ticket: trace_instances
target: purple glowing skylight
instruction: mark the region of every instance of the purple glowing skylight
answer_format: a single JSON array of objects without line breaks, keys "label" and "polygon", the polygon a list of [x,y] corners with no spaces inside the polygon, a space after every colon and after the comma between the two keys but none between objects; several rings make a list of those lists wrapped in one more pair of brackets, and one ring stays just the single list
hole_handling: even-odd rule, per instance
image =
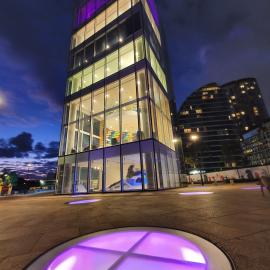
[{"label": "purple glowing skylight", "polygon": [[72,201],[67,204],[71,205],[75,205],[86,204],[94,203],[102,200],[98,199],[92,199],[90,200],[84,200]]},{"label": "purple glowing skylight", "polygon": [[105,270],[109,269],[124,270],[136,270],[140,269],[153,270],[207,270],[207,265],[206,260],[201,251],[195,244],[183,237],[162,231],[143,230],[125,230],[114,232],[106,232],[97,236],[93,236],[74,245],[54,258],[46,268],[46,270]]},{"label": "purple glowing skylight", "polygon": [[181,195],[185,196],[189,196],[204,195],[210,195],[214,193],[212,192],[186,192],[184,193],[178,193]]}]

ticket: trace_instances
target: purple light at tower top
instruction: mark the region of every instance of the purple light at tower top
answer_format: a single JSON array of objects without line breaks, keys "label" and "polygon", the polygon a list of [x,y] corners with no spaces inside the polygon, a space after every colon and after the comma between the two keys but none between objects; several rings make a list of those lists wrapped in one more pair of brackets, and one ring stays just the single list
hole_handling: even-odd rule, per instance
[{"label": "purple light at tower top", "polygon": [[92,199],[90,200],[81,200],[68,202],[69,205],[76,205],[87,204],[97,202],[102,200],[98,199]]},{"label": "purple light at tower top", "polygon": [[94,16],[96,12],[108,2],[111,0],[88,0],[85,4],[79,7],[76,13],[76,16],[75,27],[78,27]]},{"label": "purple light at tower top", "polygon": [[159,18],[157,8],[155,2],[155,0],[147,0],[148,3],[152,14],[155,21],[158,26],[159,26]]},{"label": "purple light at tower top", "polygon": [[186,192],[184,193],[178,193],[181,195],[185,196],[189,196],[204,195],[210,195],[214,193],[212,192]]}]

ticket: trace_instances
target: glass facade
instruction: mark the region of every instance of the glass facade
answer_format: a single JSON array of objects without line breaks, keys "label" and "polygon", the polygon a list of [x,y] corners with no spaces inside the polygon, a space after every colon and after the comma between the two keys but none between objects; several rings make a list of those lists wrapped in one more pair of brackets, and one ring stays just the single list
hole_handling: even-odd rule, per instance
[{"label": "glass facade", "polygon": [[[168,92],[165,71],[162,60],[156,53],[143,33],[141,21],[143,17],[149,25],[153,23],[149,16],[144,17],[145,10],[143,5],[132,8],[131,1],[120,0],[114,2],[103,11],[99,13],[85,26],[76,32],[83,31],[96,32],[87,27],[92,24],[95,29],[103,30],[109,18],[113,30],[108,31],[102,42],[99,36],[95,37],[90,43],[85,39],[81,39],[80,49],[71,51],[72,63],[68,80],[63,120],[58,169],[57,192],[66,194],[73,193],[110,192],[151,190],[180,187],[179,162],[175,153]],[[128,14],[123,23],[113,22],[120,13],[124,14],[128,10],[133,11]]]}]

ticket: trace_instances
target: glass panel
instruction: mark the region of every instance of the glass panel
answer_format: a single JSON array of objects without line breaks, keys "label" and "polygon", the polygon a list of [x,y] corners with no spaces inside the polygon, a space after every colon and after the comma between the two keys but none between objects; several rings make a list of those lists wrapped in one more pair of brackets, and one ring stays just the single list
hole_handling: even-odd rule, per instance
[{"label": "glass panel", "polygon": [[113,83],[107,85],[106,94],[105,99],[106,97],[106,109],[109,109],[114,107],[118,107],[119,105],[119,81],[117,81]]},{"label": "glass panel", "polygon": [[164,126],[163,127],[162,115],[159,109],[157,107],[156,110],[156,117],[158,132],[158,137],[159,141],[163,143],[164,145],[165,143],[165,142],[163,130]]},{"label": "glass panel", "polygon": [[57,194],[61,194],[62,192],[62,187],[64,176],[64,157],[60,157],[58,160],[57,176],[56,187],[56,192]]},{"label": "glass panel", "polygon": [[74,66],[72,67],[76,68],[79,67],[83,64],[84,56],[84,50],[82,50],[80,51],[76,53],[75,52],[74,61]]},{"label": "glass panel", "polygon": [[107,8],[106,13],[106,23],[108,24],[117,18],[117,2],[115,2],[115,3],[111,5],[111,6]]},{"label": "glass panel", "polygon": [[61,156],[65,155],[67,142],[68,126],[64,126],[66,127],[63,127],[61,137],[61,141],[59,155]]},{"label": "glass panel", "polygon": [[146,142],[142,142],[141,145],[142,154],[143,170],[142,172],[144,180],[144,188],[147,189],[153,190],[156,189],[155,167],[155,163],[153,146],[153,142],[152,141],[148,141]]},{"label": "glass panel", "polygon": [[80,73],[76,74],[68,80],[67,93],[67,95],[70,95],[78,91],[82,88],[82,72],[78,72]]},{"label": "glass panel", "polygon": [[157,128],[156,120],[155,107],[153,102],[152,101],[150,102],[151,106],[151,112],[152,126],[153,138],[158,139]]},{"label": "glass panel", "polygon": [[122,143],[126,143],[133,142],[139,140],[138,116],[137,103],[137,102],[132,103],[132,104],[125,106],[122,107],[122,131],[121,135],[122,139]]},{"label": "glass panel", "polygon": [[120,49],[120,63],[121,69],[123,69],[133,64],[134,64],[134,49],[133,42],[131,42]]},{"label": "glass panel", "polygon": [[170,188],[174,188],[175,186],[174,171],[173,162],[172,157],[170,151],[167,150],[167,155],[168,167],[168,171],[170,183]]},{"label": "glass panel", "polygon": [[107,32],[107,41],[106,48],[109,49],[113,47],[114,45],[118,44],[119,40],[118,35],[118,29],[116,25],[115,28],[110,30],[111,31]]},{"label": "glass panel", "polygon": [[108,56],[107,55],[106,63],[107,61],[106,76],[109,76],[116,73],[116,71],[117,73],[119,69],[118,52],[119,51],[117,51],[113,53]]},{"label": "glass panel", "polygon": [[104,88],[102,88],[98,90],[93,93],[93,114],[96,114],[104,111]]},{"label": "glass panel", "polygon": [[75,100],[70,103],[69,116],[69,120],[68,122],[70,123],[74,122],[78,120],[80,116],[80,99],[77,99]]},{"label": "glass panel", "polygon": [[104,113],[101,114],[97,115],[96,115],[92,117],[91,126],[92,126],[91,135],[92,133],[91,144],[91,148],[92,150],[96,149],[101,148],[103,147],[104,137]]},{"label": "glass panel", "polygon": [[85,49],[85,63],[88,63],[92,61],[94,57],[94,43],[87,45],[87,47]]},{"label": "glass panel", "polygon": [[70,124],[69,123],[68,130],[67,139],[66,154],[73,154],[77,152],[78,133],[78,127],[77,129],[78,124],[77,121],[76,123]]},{"label": "glass panel", "polygon": [[82,98],[81,111],[80,129],[79,132],[79,142],[78,151],[81,152],[87,151],[90,150],[90,133],[91,127],[90,123],[91,107],[91,94],[88,95]]},{"label": "glass panel", "polygon": [[77,32],[74,36],[75,40],[75,47],[82,43],[85,39],[84,34],[85,36],[85,28],[83,27],[82,29]]},{"label": "glass panel", "polygon": [[85,39],[91,38],[89,37],[93,36],[95,31],[94,30],[94,20],[90,21],[86,26],[85,37]]},{"label": "glass panel", "polygon": [[126,77],[121,80],[121,104],[123,104],[129,102],[133,100],[136,100],[136,89],[135,78],[135,74],[132,74]]},{"label": "glass panel", "polygon": [[139,143],[134,143],[136,144],[131,144],[122,146],[123,164],[123,179],[124,177],[123,186],[125,191],[134,190],[142,190],[142,185],[141,164],[139,147]]},{"label": "glass panel", "polygon": [[135,40],[136,58],[136,62],[140,61],[140,60],[144,59],[144,53],[143,38],[141,37]]},{"label": "glass panel", "polygon": [[96,17],[95,22],[95,31],[96,33],[100,30],[105,27],[105,12],[102,12],[101,14]]},{"label": "glass panel", "polygon": [[154,96],[155,104],[159,107],[161,107],[160,96],[160,91],[161,91],[158,84],[154,78],[153,81],[153,88]]},{"label": "glass panel", "polygon": [[89,153],[78,154],[77,156],[76,181],[74,191],[76,193],[87,193],[88,172],[88,163]]},{"label": "glass panel", "polygon": [[63,193],[66,194],[74,193],[73,192],[74,183],[75,167],[75,163],[76,155],[71,155],[73,156],[68,156],[65,158],[64,175]]},{"label": "glass panel", "polygon": [[158,187],[159,189],[163,189],[164,188],[163,185],[163,181],[162,168],[161,164],[160,149],[160,144],[158,142],[154,142],[155,146],[155,153],[156,167],[157,177]]},{"label": "glass panel", "polygon": [[120,0],[118,1],[119,9],[119,16],[125,12],[129,9],[131,8],[131,0]]},{"label": "glass panel", "polygon": [[106,37],[104,34],[103,36],[97,39],[95,43],[95,55],[97,55],[101,53],[105,50],[106,46]]},{"label": "glass panel", "polygon": [[140,130],[141,128],[140,135],[140,139],[143,140],[147,139],[151,137],[151,127],[150,123],[149,114],[148,100],[144,100],[139,102],[139,108],[140,126]]},{"label": "glass panel", "polygon": [[120,125],[119,114],[119,110],[118,108],[115,110],[113,110],[106,112],[106,138],[106,146],[112,146],[120,144]]},{"label": "glass panel", "polygon": [[121,175],[120,156],[120,147],[112,147],[114,148],[110,148],[106,149],[105,153],[106,163],[106,191],[120,191],[121,189]]},{"label": "glass panel", "polygon": [[103,150],[98,150],[90,153],[90,165],[89,190],[91,192],[97,192],[102,191],[103,173]]},{"label": "glass panel", "polygon": [[162,149],[160,153],[161,164],[162,172],[163,184],[163,188],[169,188],[169,182],[168,167],[166,154],[165,150],[163,153]]},{"label": "glass panel", "polygon": [[92,85],[93,81],[93,66],[91,66],[87,68],[83,71],[84,76],[83,74],[83,88],[85,88],[91,85]]},{"label": "glass panel", "polygon": [[96,63],[95,62],[94,69],[94,83],[95,83],[103,79],[104,79],[105,73],[105,59],[103,59],[101,60]]},{"label": "glass panel", "polygon": [[139,70],[141,71],[137,72],[137,80],[138,92],[139,98],[140,98],[144,97],[148,95],[147,86],[147,82],[145,74],[145,70]]}]

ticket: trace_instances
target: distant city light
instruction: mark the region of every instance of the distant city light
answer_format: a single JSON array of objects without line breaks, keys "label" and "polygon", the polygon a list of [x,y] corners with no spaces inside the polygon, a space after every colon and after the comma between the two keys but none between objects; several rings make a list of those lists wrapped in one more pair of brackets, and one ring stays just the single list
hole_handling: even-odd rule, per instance
[{"label": "distant city light", "polygon": [[199,136],[197,134],[193,134],[190,136],[190,140],[195,142],[196,141],[200,140],[199,139]]}]

